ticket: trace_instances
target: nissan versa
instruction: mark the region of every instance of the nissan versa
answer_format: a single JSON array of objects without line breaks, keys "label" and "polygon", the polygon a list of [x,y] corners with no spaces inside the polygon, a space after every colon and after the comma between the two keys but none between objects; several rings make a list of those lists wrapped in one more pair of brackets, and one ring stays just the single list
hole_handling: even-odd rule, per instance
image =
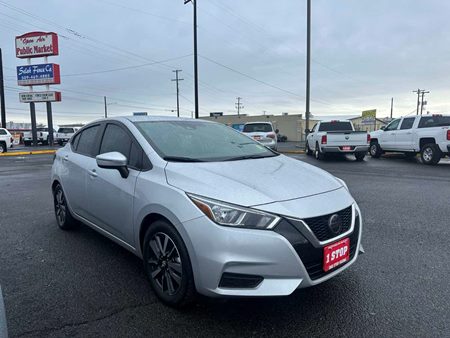
[{"label": "nissan versa", "polygon": [[360,210],[343,181],[318,168],[274,152],[248,137],[222,124],[198,120],[163,117],[136,116],[106,119],[94,122],[77,131],[66,146],[57,151],[52,170],[52,187],[57,223],[61,229],[72,229],[81,222],[93,228],[143,259],[145,272],[156,295],[165,303],[174,306],[182,306],[192,301],[197,293],[209,296],[278,296],[291,294],[294,290],[315,285],[331,278],[353,264],[362,250],[361,244],[362,222]]}]

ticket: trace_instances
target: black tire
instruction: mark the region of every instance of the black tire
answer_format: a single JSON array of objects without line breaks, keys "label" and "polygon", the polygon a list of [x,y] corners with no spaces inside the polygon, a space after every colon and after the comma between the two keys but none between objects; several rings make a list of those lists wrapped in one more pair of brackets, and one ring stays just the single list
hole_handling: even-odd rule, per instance
[{"label": "black tire", "polygon": [[55,211],[55,215],[57,223],[60,229],[65,230],[71,230],[76,228],[79,226],[79,222],[72,216],[68,207],[66,199],[64,193],[60,184],[57,184],[53,191],[54,207]]},{"label": "black tire", "polygon": [[24,145],[27,146],[31,146],[31,143],[33,142],[29,141],[24,141]]},{"label": "black tire", "polygon": [[7,151],[7,147],[5,142],[0,142],[0,153],[6,153]]},{"label": "black tire", "polygon": [[159,299],[164,303],[170,306],[179,308],[184,307],[192,303],[196,297],[196,292],[190,259],[185,245],[180,235],[172,225],[162,220],[158,220],[153,223],[146,232],[143,245],[143,251],[144,269],[152,288]]},{"label": "black tire", "polygon": [[366,157],[366,152],[359,152],[355,153],[356,162],[357,161],[364,161],[365,155]]},{"label": "black tire", "polygon": [[436,144],[426,144],[422,147],[420,155],[421,154],[422,163],[426,164],[427,165],[436,165],[440,160],[442,156],[442,152]]},{"label": "black tire", "polygon": [[382,153],[382,149],[381,148],[377,141],[372,141],[369,148],[369,152],[372,158],[377,158],[381,157]]},{"label": "black tire", "polygon": [[316,145],[315,153],[314,151],[315,157],[318,160],[324,160],[325,158],[325,154],[322,152],[321,151],[318,142]]},{"label": "black tire", "polygon": [[309,147],[308,141],[307,143],[306,141],[305,147],[305,151],[308,156],[310,156],[314,153],[313,152]]}]

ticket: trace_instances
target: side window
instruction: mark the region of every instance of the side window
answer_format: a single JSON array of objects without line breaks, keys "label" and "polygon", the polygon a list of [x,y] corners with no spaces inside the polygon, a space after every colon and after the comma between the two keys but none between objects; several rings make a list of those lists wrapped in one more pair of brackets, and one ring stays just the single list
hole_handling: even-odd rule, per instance
[{"label": "side window", "polygon": [[0,129],[0,135],[7,135],[7,134],[6,130],[2,129]]},{"label": "side window", "polygon": [[385,132],[386,131],[396,130],[400,122],[400,119],[397,119],[393,121],[385,128]]},{"label": "side window", "polygon": [[131,145],[132,141],[129,135],[120,127],[116,125],[112,124],[108,124],[104,133],[100,149],[100,154],[111,152],[119,152],[125,156],[129,159]]},{"label": "side window", "polygon": [[80,138],[81,133],[78,134],[74,136],[76,137],[72,138],[71,143],[72,149],[75,150],[77,149],[78,142]]},{"label": "side window", "polygon": [[97,141],[97,135],[100,129],[100,125],[96,125],[88,128],[82,131],[79,137],[78,143],[76,147],[76,151],[81,154],[89,156],[96,156],[97,150],[98,149],[96,141]]},{"label": "side window", "polygon": [[414,123],[415,119],[414,117],[410,118],[404,118],[402,123],[400,127],[401,130],[411,129]]},{"label": "side window", "polygon": [[129,166],[137,169],[143,168],[142,167],[143,151],[134,143],[132,143],[129,157]]}]

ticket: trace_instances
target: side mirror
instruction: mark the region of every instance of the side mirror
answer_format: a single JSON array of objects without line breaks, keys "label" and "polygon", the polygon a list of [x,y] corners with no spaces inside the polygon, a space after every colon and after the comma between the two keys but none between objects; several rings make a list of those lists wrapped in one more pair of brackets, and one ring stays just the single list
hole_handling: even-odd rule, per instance
[{"label": "side mirror", "polygon": [[279,129],[275,129],[275,133],[278,134],[279,133]]},{"label": "side mirror", "polygon": [[381,130],[385,130],[386,126],[381,126],[380,130],[381,128]]},{"label": "side mirror", "polygon": [[106,169],[114,169],[118,170],[122,178],[128,178],[129,172],[127,165],[128,160],[124,155],[118,152],[107,152],[109,153],[100,154],[96,156],[96,162],[98,167]]}]

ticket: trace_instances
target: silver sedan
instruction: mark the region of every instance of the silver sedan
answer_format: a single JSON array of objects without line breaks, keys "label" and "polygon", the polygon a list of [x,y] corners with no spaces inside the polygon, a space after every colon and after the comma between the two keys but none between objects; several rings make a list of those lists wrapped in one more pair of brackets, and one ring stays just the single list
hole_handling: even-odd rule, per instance
[{"label": "silver sedan", "polygon": [[77,132],[66,146],[57,151],[52,170],[52,187],[57,224],[63,230],[74,229],[81,221],[143,259],[144,269],[157,296],[166,304],[180,306],[192,302],[198,293],[209,296],[275,296],[288,295],[297,289],[318,284],[335,276],[353,264],[361,249],[362,217],[358,206],[343,181],[318,168],[277,153],[224,125],[206,121],[165,117],[123,117],[100,120],[89,124]]}]

